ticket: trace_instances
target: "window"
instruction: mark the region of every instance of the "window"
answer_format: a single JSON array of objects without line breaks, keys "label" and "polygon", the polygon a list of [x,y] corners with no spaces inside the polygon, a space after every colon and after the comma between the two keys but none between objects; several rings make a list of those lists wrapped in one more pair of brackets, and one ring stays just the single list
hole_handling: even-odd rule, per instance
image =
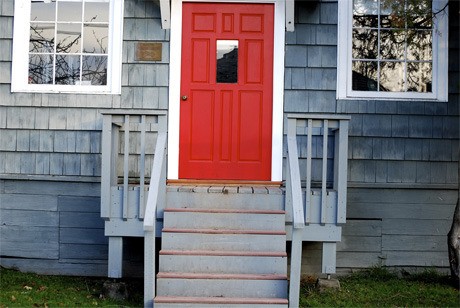
[{"label": "window", "polygon": [[339,1],[338,68],[338,78],[337,95],[338,99],[422,99],[447,101],[447,9],[445,0],[434,1],[428,0],[354,0],[352,1]]},{"label": "window", "polygon": [[217,40],[216,44],[217,48],[216,55],[217,60],[216,67],[216,83],[238,83],[238,40]]},{"label": "window", "polygon": [[121,77],[122,11],[122,0],[21,0],[15,2],[15,9],[13,43],[13,58],[12,91],[49,92],[111,93],[120,93]]}]

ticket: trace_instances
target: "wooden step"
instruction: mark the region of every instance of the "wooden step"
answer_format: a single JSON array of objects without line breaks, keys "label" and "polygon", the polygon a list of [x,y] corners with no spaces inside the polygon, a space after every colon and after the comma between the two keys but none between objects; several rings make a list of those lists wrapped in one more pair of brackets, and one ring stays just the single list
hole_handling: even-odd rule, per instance
[{"label": "wooden step", "polygon": [[236,229],[275,230],[284,231],[285,217],[285,212],[281,210],[260,210],[226,209],[198,209],[180,208],[166,208],[164,212],[164,220],[166,225],[172,228],[195,229]]},{"label": "wooden step", "polygon": [[264,251],[285,250],[286,236],[284,231],[256,230],[224,230],[202,229],[175,229],[165,228],[162,233],[163,241],[162,248],[166,250],[198,250],[235,251]]},{"label": "wooden step", "polygon": [[204,274],[202,273],[192,273],[170,272],[160,272],[157,274],[157,278],[171,278],[194,279],[226,279],[231,280],[229,279],[244,280],[286,280],[288,275],[274,274],[233,274],[211,273]]},{"label": "wooden step", "polygon": [[157,296],[155,299],[155,307],[211,307],[240,308],[250,308],[255,306],[275,308],[287,308],[288,300],[283,298],[252,298],[230,297],[194,297],[172,296]]},{"label": "wooden step", "polygon": [[172,250],[168,251],[160,251],[159,262],[159,270],[163,272],[185,272],[208,273],[222,273],[224,268],[226,273],[266,274],[286,274],[287,266],[287,257],[285,253],[270,253],[256,255],[245,253],[236,253],[228,254],[211,253],[207,252],[203,253],[186,251]]},{"label": "wooden step", "polygon": [[216,189],[215,192],[187,191],[168,191],[166,203],[166,208],[177,208],[222,209],[234,209],[257,210],[284,210],[284,197],[281,190],[277,189],[275,193],[271,194],[267,193],[263,194],[246,193],[226,193],[223,189]]},{"label": "wooden step", "polygon": [[163,296],[180,296],[203,297],[252,297],[287,298],[287,279],[277,279],[271,280],[263,279],[229,279],[216,277],[211,279],[203,278],[197,278],[189,279],[185,277],[177,277],[171,278],[157,278],[157,292]]}]

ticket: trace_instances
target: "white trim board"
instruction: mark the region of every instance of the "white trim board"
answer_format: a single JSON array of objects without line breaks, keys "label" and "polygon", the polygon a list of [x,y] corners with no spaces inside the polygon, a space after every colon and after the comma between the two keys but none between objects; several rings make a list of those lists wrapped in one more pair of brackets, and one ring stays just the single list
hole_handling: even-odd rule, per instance
[{"label": "white trim board", "polygon": [[273,105],[272,128],[272,150],[271,173],[271,181],[282,181],[282,175],[283,120],[284,82],[284,56],[285,34],[285,1],[281,0],[268,0],[264,1],[244,0],[229,0],[225,1],[217,0],[171,0],[171,7],[170,67],[169,96],[168,147],[168,179],[178,179],[179,151],[180,100],[181,63],[182,11],[182,2],[255,3],[272,3],[275,5],[274,16],[274,52],[273,75]]}]

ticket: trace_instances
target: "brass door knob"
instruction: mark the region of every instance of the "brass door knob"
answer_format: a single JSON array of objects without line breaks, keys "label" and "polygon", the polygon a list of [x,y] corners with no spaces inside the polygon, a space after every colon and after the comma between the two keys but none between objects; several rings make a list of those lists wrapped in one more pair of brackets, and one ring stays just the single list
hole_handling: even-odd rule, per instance
[{"label": "brass door knob", "polygon": [[185,95],[184,95],[180,98],[184,101],[185,101],[189,98]]}]

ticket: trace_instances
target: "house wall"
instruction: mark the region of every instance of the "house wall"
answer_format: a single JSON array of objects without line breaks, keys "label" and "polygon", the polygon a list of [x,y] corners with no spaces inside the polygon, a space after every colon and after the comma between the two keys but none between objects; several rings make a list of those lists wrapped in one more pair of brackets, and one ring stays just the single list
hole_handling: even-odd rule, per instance
[{"label": "house wall", "polygon": [[[100,216],[100,196],[102,112],[113,109],[167,109],[169,46],[169,31],[161,30],[158,2],[127,0],[125,6],[122,78],[122,88],[121,95],[10,93],[14,0],[0,0],[0,226],[0,265],[44,273],[107,276],[107,239],[104,235],[104,223]],[[135,61],[136,41],[162,43],[162,61],[153,62]],[[143,256],[136,241],[127,238],[125,248],[126,271],[136,275],[143,270],[137,264],[142,264],[134,254]]]},{"label": "house wall", "polygon": [[[389,266],[420,266],[447,267],[448,263],[446,235],[450,227],[453,211],[458,197],[459,121],[459,77],[458,2],[450,1],[449,72],[449,101],[445,102],[379,100],[336,100],[337,50],[337,1],[296,1],[295,31],[286,35],[285,112],[294,113],[334,113],[351,115],[349,137],[348,199],[347,224],[343,226],[342,242],[338,244],[337,267],[340,272],[360,267],[381,264]],[[321,245],[317,243],[304,243],[303,273],[320,272]]]},{"label": "house wall", "polygon": [[[14,0],[0,0],[0,194],[1,226],[0,243],[1,265],[51,273],[106,276],[107,262],[107,244],[99,217],[101,132],[102,122],[100,112],[109,109],[168,109],[169,31],[160,29],[159,7],[155,1],[125,0],[122,82],[122,95],[44,94],[10,93],[13,16]],[[295,32],[286,32],[285,113],[308,112],[350,114],[348,220],[343,229],[343,241],[338,246],[338,271],[380,264],[395,266],[447,266],[447,251],[445,238],[458,194],[459,52],[458,36],[450,34],[449,49],[449,102],[336,100],[337,48],[337,1],[296,1]],[[162,43],[162,61],[154,62],[137,61],[135,55],[137,41],[153,41]],[[304,243],[303,273],[319,271],[319,245],[314,243]],[[451,1],[451,15],[450,33],[458,33],[458,3]]]}]

